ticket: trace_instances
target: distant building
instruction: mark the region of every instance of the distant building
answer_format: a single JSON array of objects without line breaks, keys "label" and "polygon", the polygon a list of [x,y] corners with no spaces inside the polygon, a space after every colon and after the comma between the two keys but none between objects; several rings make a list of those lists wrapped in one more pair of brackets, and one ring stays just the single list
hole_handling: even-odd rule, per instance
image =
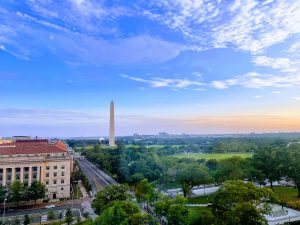
[{"label": "distant building", "polygon": [[13,141],[10,139],[2,139],[0,136],[0,144],[5,144],[10,143]]},{"label": "distant building", "polygon": [[157,135],[161,138],[171,137],[169,136],[171,135],[165,132],[161,132]]},{"label": "distant building", "polygon": [[14,136],[13,135],[12,140],[16,141],[17,140],[30,140],[31,138],[31,136]]},{"label": "distant building", "polygon": [[0,144],[0,183],[3,186],[8,186],[13,182],[17,180],[21,181],[26,185],[30,185],[35,180],[40,181],[46,185],[47,191],[47,197],[51,200],[61,198],[66,198],[70,197],[70,180],[73,164],[73,157],[68,152],[67,146],[61,140],[50,141],[42,139],[16,140],[10,143]]}]

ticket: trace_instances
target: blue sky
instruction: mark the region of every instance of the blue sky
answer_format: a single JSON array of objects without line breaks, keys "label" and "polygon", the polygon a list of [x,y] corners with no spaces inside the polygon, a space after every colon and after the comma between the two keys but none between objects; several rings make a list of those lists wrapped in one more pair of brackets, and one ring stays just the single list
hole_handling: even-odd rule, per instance
[{"label": "blue sky", "polygon": [[0,2],[0,136],[22,135],[43,136],[106,136],[108,132],[108,114],[110,100],[114,99],[116,106],[116,122],[117,136],[135,133],[148,134],[164,131],[172,133],[234,133],[257,132],[300,131],[300,1],[272,0],[261,1],[249,0],[216,1],[192,0],[156,0],[152,1],[96,0],[5,0]]}]

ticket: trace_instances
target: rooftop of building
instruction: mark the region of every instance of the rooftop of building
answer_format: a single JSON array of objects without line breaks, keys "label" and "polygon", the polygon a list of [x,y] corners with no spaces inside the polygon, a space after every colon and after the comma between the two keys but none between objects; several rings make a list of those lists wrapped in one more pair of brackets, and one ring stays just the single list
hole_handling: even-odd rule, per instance
[{"label": "rooftop of building", "polygon": [[25,154],[30,154],[51,153],[62,153],[67,152],[67,147],[65,143],[60,140],[35,139],[32,139],[28,140],[16,140],[10,143],[6,143],[0,144],[0,155],[12,155],[16,154],[20,155]]}]

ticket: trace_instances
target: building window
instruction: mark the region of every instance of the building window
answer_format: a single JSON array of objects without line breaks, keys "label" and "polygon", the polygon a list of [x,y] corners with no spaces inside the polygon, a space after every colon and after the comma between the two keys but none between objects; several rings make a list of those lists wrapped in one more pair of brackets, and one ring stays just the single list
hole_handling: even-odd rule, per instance
[{"label": "building window", "polygon": [[64,189],[62,186],[61,190],[63,191]]},{"label": "building window", "polygon": [[62,164],[61,169],[65,169],[65,166],[63,165]]},{"label": "building window", "polygon": [[61,184],[64,184],[64,179],[61,179]]},{"label": "building window", "polygon": [[57,176],[57,172],[55,172],[53,174],[55,178]]},{"label": "building window", "polygon": [[54,166],[54,169],[57,169],[57,166]]},{"label": "building window", "polygon": [[49,177],[49,173],[46,173],[46,177]]},{"label": "building window", "polygon": [[53,180],[53,184],[57,184],[57,180]]},{"label": "building window", "polygon": [[47,179],[46,181],[46,185],[49,185],[49,181]]},{"label": "building window", "polygon": [[46,166],[46,170],[50,170],[50,167],[48,166]]},{"label": "building window", "polygon": [[66,174],[63,172],[61,172],[61,176],[64,176]]}]

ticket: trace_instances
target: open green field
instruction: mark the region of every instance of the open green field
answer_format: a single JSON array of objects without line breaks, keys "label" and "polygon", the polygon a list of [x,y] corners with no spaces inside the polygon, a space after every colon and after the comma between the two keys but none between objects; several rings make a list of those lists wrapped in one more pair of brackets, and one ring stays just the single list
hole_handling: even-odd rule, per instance
[{"label": "open green field", "polygon": [[207,195],[205,196],[200,196],[188,198],[187,203],[190,204],[204,204],[211,203],[213,201],[214,195]]},{"label": "open green field", "polygon": [[298,193],[296,188],[292,187],[274,187],[273,190],[278,196],[280,201],[285,204],[291,207],[296,209],[300,209],[300,198],[297,197]]},{"label": "open green field", "polygon": [[253,155],[253,153],[202,153],[191,153],[189,154],[182,154],[173,156],[173,157],[180,158],[192,158],[197,160],[198,159],[203,159],[207,160],[212,159],[220,160],[230,158],[235,156],[243,158],[251,158]]},{"label": "open green field", "polygon": [[208,207],[188,207],[191,213],[201,214],[202,213],[211,213],[211,209]]}]

